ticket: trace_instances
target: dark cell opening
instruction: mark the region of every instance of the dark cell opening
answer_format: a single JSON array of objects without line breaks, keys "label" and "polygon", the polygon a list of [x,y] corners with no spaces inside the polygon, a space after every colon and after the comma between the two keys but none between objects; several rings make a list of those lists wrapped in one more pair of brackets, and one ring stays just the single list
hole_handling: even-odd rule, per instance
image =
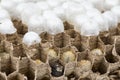
[{"label": "dark cell opening", "polygon": [[118,62],[118,58],[113,55],[112,55],[111,51],[109,54],[108,52],[105,56],[106,60],[110,63],[113,63]]},{"label": "dark cell opening", "polygon": [[51,71],[52,76],[59,77],[63,75],[64,71],[64,67],[58,60],[56,61],[52,60],[54,61],[50,61],[50,65],[52,72]]},{"label": "dark cell opening", "polygon": [[106,63],[103,62],[99,62],[101,63],[94,64],[92,68],[92,71],[96,73],[97,72],[99,72],[101,74],[105,74],[107,71],[108,66],[104,64]]}]

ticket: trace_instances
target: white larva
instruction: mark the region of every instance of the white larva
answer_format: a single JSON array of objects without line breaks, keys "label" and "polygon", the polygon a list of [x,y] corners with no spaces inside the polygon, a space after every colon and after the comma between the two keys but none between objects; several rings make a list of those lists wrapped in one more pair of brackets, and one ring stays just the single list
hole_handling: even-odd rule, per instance
[{"label": "white larva", "polygon": [[1,20],[0,23],[0,33],[3,34],[13,34],[17,31],[15,27],[13,25],[12,21],[9,19],[3,19],[5,20]]},{"label": "white larva", "polygon": [[75,61],[76,56],[75,55],[72,51],[67,51],[63,53],[61,57],[62,60],[66,63]]},{"label": "white larva", "polygon": [[22,42],[28,46],[30,46],[41,42],[41,39],[37,33],[30,31],[32,32],[27,32],[24,36]]}]

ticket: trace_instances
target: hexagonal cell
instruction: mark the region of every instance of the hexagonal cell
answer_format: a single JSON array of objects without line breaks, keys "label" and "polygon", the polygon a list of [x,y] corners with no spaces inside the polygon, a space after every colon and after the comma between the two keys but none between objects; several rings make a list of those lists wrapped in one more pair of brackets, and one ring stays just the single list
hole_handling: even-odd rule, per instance
[{"label": "hexagonal cell", "polygon": [[3,53],[7,53],[4,46],[4,43],[0,43],[0,54],[1,56],[5,54]]},{"label": "hexagonal cell", "polygon": [[66,21],[64,23],[64,29],[67,30],[75,28],[74,27],[74,26],[70,24]]},{"label": "hexagonal cell", "polygon": [[[16,68],[17,64],[16,59],[13,59],[9,56],[11,55],[6,55],[3,57],[1,57],[0,64],[1,62],[1,66],[0,67],[1,67],[0,71],[6,73],[6,75],[8,75],[13,72],[17,70],[17,66]],[[14,61],[13,62],[13,60],[14,60]]]},{"label": "hexagonal cell", "polygon": [[7,78],[9,80],[24,80],[24,75],[21,74],[17,72],[12,72],[14,73],[9,74]]},{"label": "hexagonal cell", "polygon": [[88,50],[81,52],[78,53],[77,61],[85,60],[89,60],[88,53],[89,55]]},{"label": "hexagonal cell", "polygon": [[94,63],[92,67],[92,71],[95,73],[97,73],[97,72],[101,74],[103,74],[107,73],[108,69],[108,63],[106,63],[103,59],[102,61],[96,64]]},{"label": "hexagonal cell", "polygon": [[90,73],[91,71],[92,65],[90,61],[88,60],[80,60],[82,61],[78,61],[75,68],[75,72],[74,70],[76,78],[81,78],[79,79],[83,78],[87,78],[85,77],[90,76],[88,75],[92,73]]},{"label": "hexagonal cell", "polygon": [[82,36],[81,34],[81,45],[82,49],[87,49],[91,50],[99,47],[98,42],[98,36]]},{"label": "hexagonal cell", "polygon": [[76,38],[78,35],[80,38],[80,34],[73,29],[69,29],[71,30],[67,30],[64,32],[70,36],[70,38]]},{"label": "hexagonal cell", "polygon": [[30,60],[28,58],[24,57],[25,58],[21,58],[21,60],[19,62],[18,68],[18,72],[25,75],[26,76],[28,80],[34,80],[35,76],[35,69],[32,67],[31,66]]},{"label": "hexagonal cell", "polygon": [[17,44],[19,45],[14,45],[13,50],[13,54],[11,54],[15,57],[27,57],[25,50],[23,46],[23,44]]},{"label": "hexagonal cell", "polygon": [[42,40],[41,42],[43,43],[52,41],[52,35],[51,35],[48,33],[46,32],[44,32],[40,34],[40,36]]},{"label": "hexagonal cell", "polygon": [[63,33],[60,33],[54,36],[54,46],[59,47],[57,48],[62,48],[68,46],[66,45],[70,45],[70,38],[67,34]]},{"label": "hexagonal cell", "polygon": [[61,49],[60,52],[60,59],[64,64],[72,62],[75,62],[77,58],[76,52],[77,52],[75,47],[73,46],[68,46],[66,47]]},{"label": "hexagonal cell", "polygon": [[119,59],[111,53],[113,52],[111,51],[109,52],[107,52],[105,56],[105,59],[110,63],[115,63],[119,61]]},{"label": "hexagonal cell", "polygon": [[[32,57],[31,55],[31,59],[35,60],[38,59],[43,62],[45,63],[50,60],[52,59],[56,59],[58,56],[59,52],[57,48],[55,47],[49,47],[46,43],[44,46],[40,46],[38,50],[38,52],[34,53]],[[46,45],[47,45],[47,46],[46,47]]]},{"label": "hexagonal cell", "polygon": [[115,45],[115,49],[118,55],[120,56],[120,36],[116,36],[115,39],[116,37]]},{"label": "hexagonal cell", "polygon": [[49,63],[49,64],[51,68],[51,72],[52,70],[51,75],[55,77],[59,77],[63,75],[64,71],[64,67],[59,60],[51,60]]},{"label": "hexagonal cell", "polygon": [[41,50],[40,48],[41,54],[41,59],[44,60],[46,59],[47,61],[58,58],[59,53],[60,51],[57,47],[53,46],[50,45],[52,44],[47,43],[49,44],[43,44],[45,43],[41,44]]},{"label": "hexagonal cell", "polygon": [[101,41],[105,44],[103,45],[110,45],[114,44],[114,37],[110,36],[100,36]]},{"label": "hexagonal cell", "polygon": [[14,44],[16,44],[21,40],[18,38],[18,34],[16,33],[12,34],[6,34],[6,40]]},{"label": "hexagonal cell", "polygon": [[[35,68],[36,72],[35,70],[36,74],[35,73],[36,80],[47,79],[49,80],[50,78],[50,66],[49,68],[48,64],[42,63],[37,63],[36,66],[36,70]],[[33,67],[35,66],[34,64]]]},{"label": "hexagonal cell", "polygon": [[69,29],[71,30],[67,30],[64,32],[70,36],[71,45],[76,47],[78,50],[83,51],[82,46],[81,48],[81,43],[80,34],[73,29]]},{"label": "hexagonal cell", "polygon": [[5,35],[4,35],[0,33],[0,42],[4,40],[5,40]]},{"label": "hexagonal cell", "polygon": [[42,56],[41,52],[39,52],[32,55],[34,56],[31,56],[31,59],[34,60],[39,60],[45,63],[47,59],[47,56],[41,57]]},{"label": "hexagonal cell", "polygon": [[17,33],[20,34],[24,35],[27,31],[28,33],[28,27],[26,25],[22,24],[22,21],[18,20],[13,20],[13,23],[16,29],[17,29]]}]

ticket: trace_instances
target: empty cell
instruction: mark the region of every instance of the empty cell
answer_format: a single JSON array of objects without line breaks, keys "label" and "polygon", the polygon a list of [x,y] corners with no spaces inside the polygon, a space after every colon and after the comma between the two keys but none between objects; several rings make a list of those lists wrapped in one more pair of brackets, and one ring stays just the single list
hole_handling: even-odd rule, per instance
[{"label": "empty cell", "polygon": [[65,30],[74,29],[74,26],[70,24],[66,21],[64,23],[64,28]]},{"label": "empty cell", "polygon": [[100,63],[94,64],[93,63],[92,70],[94,73],[95,73],[99,72],[97,73],[103,74],[107,73],[108,69],[108,64],[106,62],[102,61]]},{"label": "empty cell", "polygon": [[113,52],[111,51],[109,52],[107,52],[105,56],[105,59],[110,63],[115,63],[119,61],[119,59],[111,53]]},{"label": "empty cell", "polygon": [[[6,73],[6,75],[8,75],[13,72],[17,69],[16,66],[17,65],[16,60],[14,63],[12,60],[10,56],[11,55],[7,55],[3,57],[2,57],[0,62],[1,64],[1,70],[0,71]],[[14,64],[15,67],[13,67]]]},{"label": "empty cell", "polygon": [[18,70],[19,68],[18,72],[25,75],[26,76],[28,80],[34,80],[35,76],[35,69],[32,67],[31,66],[30,60],[27,58],[22,58],[19,62]]},{"label": "empty cell", "polygon": [[14,20],[12,21],[14,25],[17,30],[17,33],[23,35],[27,32],[28,32],[28,27],[21,22],[23,21],[18,20]]},{"label": "empty cell", "polygon": [[103,45],[110,45],[114,44],[114,38],[113,38],[109,36],[105,37],[106,36],[102,36],[100,37],[101,41],[105,44]]},{"label": "empty cell", "polygon": [[23,46],[23,44],[17,44],[19,45],[14,45],[13,52],[13,56],[16,57],[27,57],[25,50]]},{"label": "empty cell", "polygon": [[65,47],[70,44],[70,37],[64,33],[60,33],[60,34],[55,35],[54,40],[54,46],[55,46],[59,48],[61,48]]}]

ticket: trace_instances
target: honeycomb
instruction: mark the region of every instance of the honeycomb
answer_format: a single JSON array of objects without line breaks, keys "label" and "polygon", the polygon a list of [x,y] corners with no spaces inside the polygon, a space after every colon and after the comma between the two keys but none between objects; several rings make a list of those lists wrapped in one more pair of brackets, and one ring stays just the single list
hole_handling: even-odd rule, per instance
[{"label": "honeycomb", "polygon": [[21,21],[14,20],[13,22],[16,28],[17,28],[17,32],[15,34],[7,35],[0,34],[0,80],[120,80],[120,24],[116,29],[112,29],[108,31],[102,32],[97,36],[88,36],[90,37],[80,35],[80,33],[76,32],[73,27],[73,26],[67,23],[68,22],[64,23],[65,29],[66,30],[62,33],[57,34],[53,36],[54,35],[51,35],[46,32],[44,32],[40,35],[39,35],[42,39],[41,43],[30,46],[29,47],[22,43],[22,40],[23,36],[27,31],[27,26],[21,23]]}]

